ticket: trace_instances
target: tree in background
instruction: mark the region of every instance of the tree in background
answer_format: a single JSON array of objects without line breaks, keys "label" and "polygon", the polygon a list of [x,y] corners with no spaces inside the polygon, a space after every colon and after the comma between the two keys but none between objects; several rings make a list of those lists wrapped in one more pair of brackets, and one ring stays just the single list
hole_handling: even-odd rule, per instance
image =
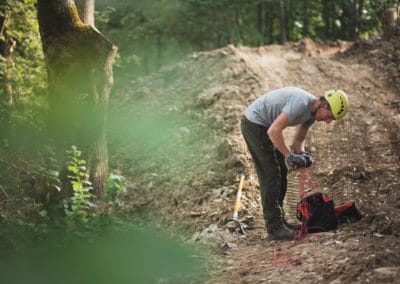
[{"label": "tree in background", "polygon": [[[0,145],[4,144],[13,147],[30,140],[33,144],[33,139],[28,138],[31,134],[40,132],[40,117],[46,107],[45,99],[46,93],[44,62],[38,34],[38,24],[35,16],[36,10],[35,6],[36,0],[26,0],[22,1],[12,0],[0,0],[0,111],[0,133],[1,141]],[[25,139],[20,137],[24,135]]]},{"label": "tree in background", "polygon": [[389,39],[393,37],[396,34],[397,30],[399,15],[399,9],[397,8],[388,8],[384,10],[383,10],[380,16],[380,19],[382,23],[383,27],[383,36],[385,39]]},{"label": "tree in background", "polygon": [[0,82],[1,86],[0,99],[0,134],[4,140],[5,136],[9,129],[10,119],[10,112],[15,100],[14,99],[13,89],[10,77],[11,75],[10,69],[12,68],[13,64],[13,54],[16,43],[12,36],[11,36],[9,32],[11,21],[12,14],[10,4],[9,3],[2,4],[0,18],[0,56],[5,59],[2,63],[2,71],[0,74]]},{"label": "tree in background", "polygon": [[98,0],[97,21],[103,32],[120,46],[120,56],[117,61],[117,71],[119,75],[128,74],[146,74],[156,71],[161,66],[173,62],[185,54],[195,51],[215,49],[231,44],[236,45],[257,46],[266,44],[283,43],[290,41],[296,41],[306,37],[325,40],[356,40],[360,38],[367,38],[378,35],[381,30],[381,24],[379,20],[380,11],[384,6],[392,7],[397,0],[305,0],[301,1],[293,0],[175,0],[167,1],[159,0],[137,1],[121,0],[117,1],[103,0]]},{"label": "tree in background", "polygon": [[286,29],[287,25],[286,24],[285,1],[283,0],[279,0],[279,20],[280,26],[279,24],[280,30],[280,42],[281,44],[285,44],[287,41],[287,36]]},{"label": "tree in background", "polygon": [[[85,155],[84,159],[88,162],[88,169],[95,194],[100,197],[105,184],[108,172],[108,156],[105,123],[106,125],[109,94],[113,82],[112,69],[113,60],[116,53],[116,47],[101,34],[93,25],[94,21],[93,10],[94,0],[78,0],[79,14],[74,0],[38,0],[38,17],[43,48],[46,60],[49,85],[49,125],[60,155],[71,145],[77,145]],[[68,181],[63,182],[68,186]]]}]

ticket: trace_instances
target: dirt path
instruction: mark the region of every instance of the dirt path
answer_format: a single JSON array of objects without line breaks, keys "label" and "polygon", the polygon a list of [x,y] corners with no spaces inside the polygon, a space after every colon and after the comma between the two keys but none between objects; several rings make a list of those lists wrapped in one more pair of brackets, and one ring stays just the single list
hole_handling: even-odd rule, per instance
[{"label": "dirt path", "polygon": [[[217,255],[216,265],[211,268],[206,283],[294,283],[302,280],[308,283],[353,283],[400,283],[400,261],[399,250],[400,222],[398,218],[400,212],[399,147],[400,137],[399,132],[400,120],[398,105],[399,97],[385,79],[384,70],[377,70],[346,51],[352,46],[348,43],[320,44],[306,40],[299,43],[285,46],[270,46],[252,49],[228,47],[213,52],[196,54],[154,76],[132,82],[136,92],[125,99],[124,104],[143,98],[143,112],[149,106],[177,116],[172,132],[166,135],[166,140],[173,139],[175,146],[167,149],[157,146],[130,150],[141,154],[148,151],[168,165],[163,167],[145,156],[140,159],[147,159],[148,165],[128,170],[122,166],[131,175],[130,194],[126,199],[130,212],[143,211],[161,221],[185,228],[190,227],[196,230],[191,239],[212,249]],[[336,204],[353,199],[366,216],[358,223],[342,225],[336,231],[307,235],[302,240],[287,242],[270,242],[265,239],[266,234],[261,214],[257,179],[239,130],[239,120],[246,106],[265,91],[288,85],[301,87],[318,96],[328,89],[339,88],[346,91],[350,98],[350,111],[346,119],[330,125],[317,123],[312,127],[305,146],[315,159],[310,175],[315,184],[334,198]],[[239,218],[246,226],[246,236],[232,232],[224,225],[224,219],[230,217],[239,176],[242,172],[246,174],[243,200]],[[298,171],[290,171],[289,188],[285,205],[288,218],[294,219],[294,208],[299,198]],[[290,140],[293,131],[289,129],[284,135]],[[155,211],[166,217],[162,219]],[[184,152],[182,159],[176,160]]]}]

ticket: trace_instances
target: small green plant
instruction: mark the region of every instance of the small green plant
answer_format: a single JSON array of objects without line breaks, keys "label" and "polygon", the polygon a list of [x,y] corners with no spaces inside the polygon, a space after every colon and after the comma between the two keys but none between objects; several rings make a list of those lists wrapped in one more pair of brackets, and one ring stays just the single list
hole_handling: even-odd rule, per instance
[{"label": "small green plant", "polygon": [[50,200],[50,196],[55,189],[58,192],[62,191],[61,190],[61,183],[59,175],[58,166],[58,161],[56,160],[54,151],[49,147],[46,147],[45,150],[45,162],[44,160],[45,165],[41,168],[42,175],[44,175],[45,185],[46,189],[47,187],[46,200],[44,201],[49,202]]},{"label": "small green plant", "polygon": [[118,198],[118,193],[121,192],[126,192],[126,188],[124,185],[124,177],[113,173],[111,173],[108,178],[107,181],[106,186],[104,189],[103,202],[111,202],[117,207],[121,207],[121,203],[119,199]]},{"label": "small green plant", "polygon": [[67,164],[67,169],[69,173],[68,177],[71,183],[73,191],[73,196],[68,200],[64,200],[64,208],[68,221],[76,221],[86,223],[89,217],[89,208],[96,206],[90,201],[94,195],[90,192],[93,188],[91,183],[89,180],[89,175],[86,168],[86,161],[80,158],[81,156],[81,151],[78,150],[76,146],[72,146],[71,149],[66,151],[69,157],[69,160]]}]

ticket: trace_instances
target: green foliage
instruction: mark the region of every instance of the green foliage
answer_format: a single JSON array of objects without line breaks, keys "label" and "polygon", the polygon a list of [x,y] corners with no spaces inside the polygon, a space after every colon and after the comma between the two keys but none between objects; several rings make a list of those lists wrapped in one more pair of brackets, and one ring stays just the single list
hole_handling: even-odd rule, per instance
[{"label": "green foliage", "polygon": [[83,283],[107,284],[112,283],[116,284],[141,283],[201,283],[201,262],[206,260],[198,254],[193,246],[185,245],[161,232],[143,228],[124,228],[120,226],[108,232],[105,230],[96,237],[90,240],[73,236],[64,231],[57,233],[50,234],[41,241],[36,241],[20,250],[3,252],[0,256],[0,271],[2,283],[60,284]]},{"label": "green foliage", "polygon": [[113,173],[111,173],[108,178],[106,184],[106,185],[102,199],[103,199],[103,202],[111,202],[117,207],[121,207],[121,203],[119,199],[118,198],[118,193],[121,192],[126,192],[126,188],[124,185],[124,177],[121,176]]},{"label": "green foliage", "polygon": [[[257,0],[246,1],[236,0],[180,0],[166,1],[160,0],[138,1],[121,0],[117,1],[109,1],[101,0],[96,2],[96,26],[119,47],[120,55],[117,61],[116,67],[117,83],[126,72],[131,76],[155,71],[161,66],[168,64],[193,51],[219,48],[228,44],[254,46],[262,44],[279,43],[281,34],[279,18],[279,11],[278,1],[267,0],[263,1]],[[383,8],[394,6],[397,0],[333,1],[310,0],[306,1],[285,0],[285,28],[289,41],[301,40],[305,36],[318,39],[335,40],[340,39],[353,40],[356,35],[366,37],[374,36],[381,31],[379,15]]]},{"label": "green foliage", "polygon": [[[45,98],[47,85],[45,63],[40,40],[38,22],[36,16],[36,0],[8,0],[5,4],[0,4],[0,12],[4,15],[6,11],[10,11],[10,17],[11,21],[7,30],[7,36],[13,39],[15,45],[11,65],[7,64],[4,58],[0,54],[0,76],[7,76],[12,89],[14,101],[12,107],[8,110],[15,124],[20,125],[30,125],[37,128],[43,127],[41,114],[47,106]],[[0,88],[0,97],[3,97],[5,90]]]},{"label": "green foliage", "polygon": [[46,190],[46,202],[50,202],[50,195],[54,192],[61,192],[61,185],[60,176],[58,168],[59,168],[59,164],[56,158],[55,159],[55,154],[53,150],[49,147],[45,147],[44,153],[42,153],[44,161],[42,165],[38,165],[38,169],[42,176],[44,181],[43,184]]},{"label": "green foliage", "polygon": [[190,47],[176,36],[178,25],[180,8],[178,0],[168,1],[133,1],[123,0],[112,3],[101,1],[96,3],[96,27],[118,46],[119,54],[114,65],[115,75],[115,83],[116,87],[135,76],[150,73],[156,71],[162,66],[178,60],[185,54],[191,51]]},{"label": "green foliage", "polygon": [[81,151],[78,150],[76,146],[72,146],[71,149],[66,151],[69,157],[69,160],[67,165],[67,169],[69,173],[68,177],[71,183],[73,191],[73,196],[68,200],[64,200],[64,206],[66,215],[68,221],[75,221],[83,223],[87,223],[89,219],[89,209],[95,206],[90,200],[95,196],[91,193],[92,187],[91,183],[89,180],[89,176],[86,169],[86,161],[80,158],[81,156]]}]

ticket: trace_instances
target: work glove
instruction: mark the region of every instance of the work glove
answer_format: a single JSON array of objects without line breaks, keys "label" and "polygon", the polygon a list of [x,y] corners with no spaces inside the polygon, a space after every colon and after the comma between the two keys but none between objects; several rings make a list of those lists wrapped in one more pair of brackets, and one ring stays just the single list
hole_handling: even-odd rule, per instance
[{"label": "work glove", "polygon": [[289,157],[288,159],[294,166],[299,167],[309,167],[312,165],[313,161],[311,155],[306,152],[303,152],[299,154],[295,154],[292,152]]},{"label": "work glove", "polygon": [[299,154],[302,155],[306,160],[305,168],[306,167],[310,167],[313,163],[313,159],[311,155],[312,154],[307,153],[309,152],[303,151]]},{"label": "work glove", "polygon": [[291,152],[289,157],[288,158],[288,159],[294,166],[299,167],[305,167],[307,162],[306,157],[304,155],[298,154],[294,154],[295,153]]}]

